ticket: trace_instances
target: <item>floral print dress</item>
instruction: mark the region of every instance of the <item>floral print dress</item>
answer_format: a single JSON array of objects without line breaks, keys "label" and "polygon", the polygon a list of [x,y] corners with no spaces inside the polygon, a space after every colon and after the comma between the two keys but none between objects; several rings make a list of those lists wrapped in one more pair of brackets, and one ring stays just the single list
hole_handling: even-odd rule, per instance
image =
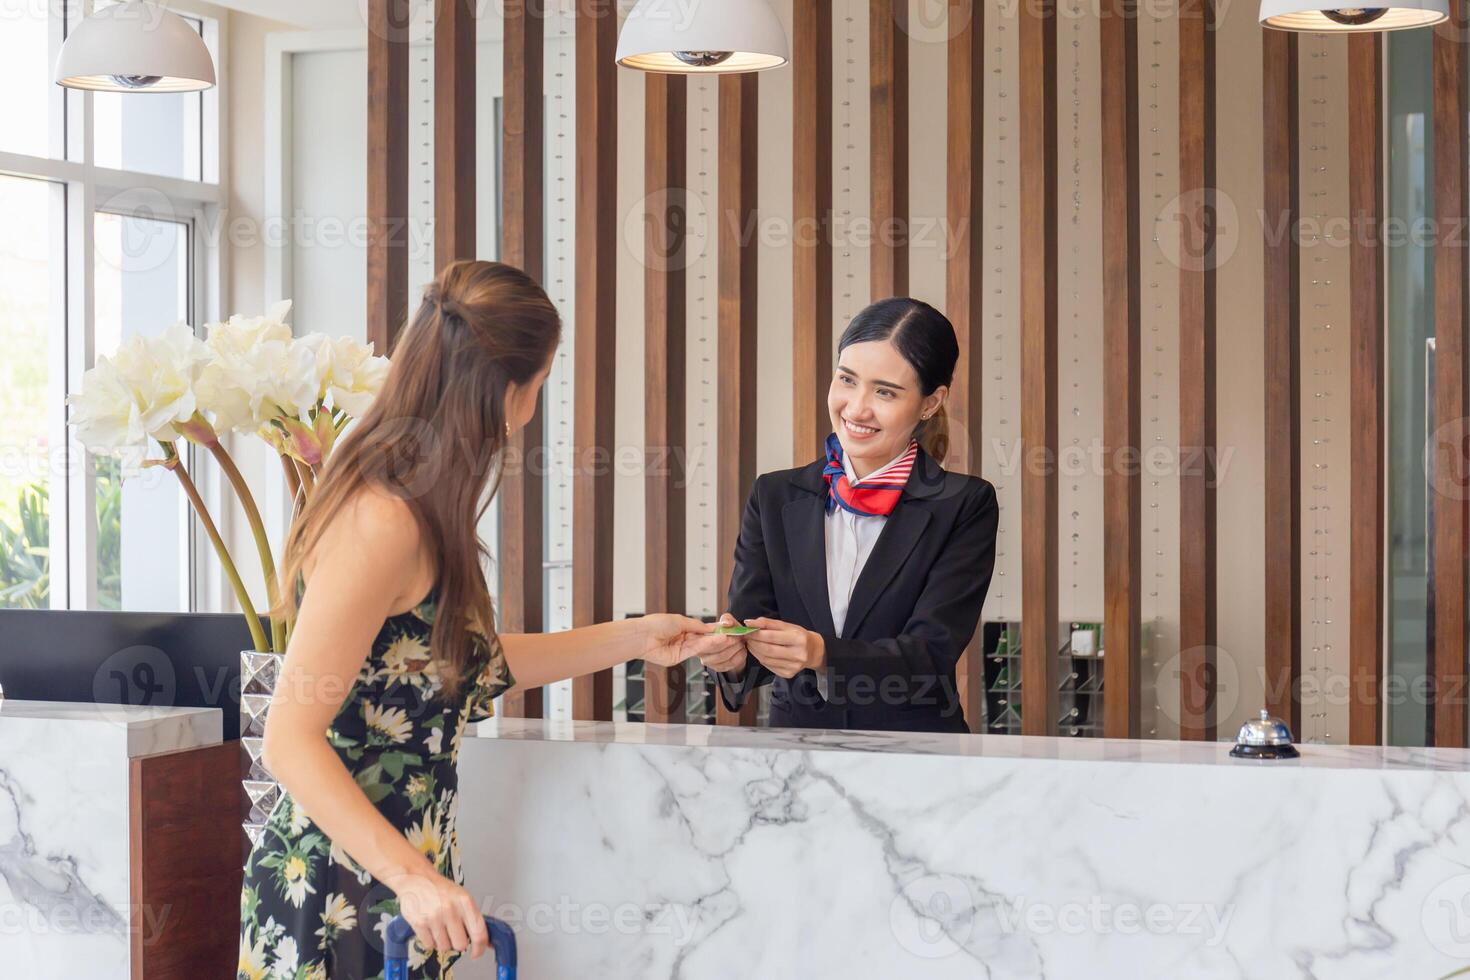
[{"label": "floral print dress", "polygon": [[[458,749],[466,724],[493,716],[493,699],[514,684],[495,631],[473,628],[472,676],[452,702],[440,697],[441,679],[428,651],[436,604],[433,590],[416,608],[385,621],[353,687],[327,732],[328,740],[369,799],[446,878],[463,882],[456,830]],[[383,976],[383,929],[399,911],[396,896],[335,846],[284,790],[247,862],[242,890],[238,980],[372,980]],[[416,940],[409,945],[411,976],[446,979],[457,953],[428,952]]]}]

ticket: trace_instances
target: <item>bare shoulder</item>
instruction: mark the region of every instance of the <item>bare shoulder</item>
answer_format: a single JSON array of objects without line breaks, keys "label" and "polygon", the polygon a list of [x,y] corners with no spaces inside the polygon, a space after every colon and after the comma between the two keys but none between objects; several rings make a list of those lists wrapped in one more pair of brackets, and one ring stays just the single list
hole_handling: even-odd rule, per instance
[{"label": "bare shoulder", "polygon": [[370,535],[384,545],[411,550],[419,544],[420,534],[414,513],[406,501],[399,497],[368,486],[358,492],[346,505],[343,515],[355,533]]},{"label": "bare shoulder", "polygon": [[[412,558],[418,550],[421,537],[417,522],[410,507],[403,500],[373,489],[363,489],[350,498],[322,530],[318,548],[331,551],[343,543],[354,542],[369,549],[383,559],[401,561]],[[312,560],[320,556],[313,554]]]},{"label": "bare shoulder", "polygon": [[422,535],[412,509],[401,499],[375,489],[364,489],[351,498],[325,528],[303,570],[308,579],[315,573],[325,572],[332,577],[348,575],[381,594],[395,596],[394,605],[410,604],[425,593],[434,581],[432,562],[424,552]]}]

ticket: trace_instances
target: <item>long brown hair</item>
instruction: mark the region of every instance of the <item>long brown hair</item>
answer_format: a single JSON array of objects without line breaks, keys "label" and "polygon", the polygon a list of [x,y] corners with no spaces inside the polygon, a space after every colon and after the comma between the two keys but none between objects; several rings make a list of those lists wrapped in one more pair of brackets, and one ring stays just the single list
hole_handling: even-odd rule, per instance
[{"label": "long brown hair", "polygon": [[547,366],[560,338],[559,314],[540,286],[520,269],[492,261],[458,261],[447,266],[425,290],[420,306],[395,346],[390,370],[380,394],[335,449],[289,534],[280,575],[279,613],[292,616],[296,608],[295,582],[306,557],[328,526],[359,493],[371,487],[398,497],[408,505],[435,562],[437,607],[431,635],[431,656],[448,692],[460,686],[470,653],[467,631],[474,625],[494,630],[494,613],[481,569],[487,556],[476,529],[499,484],[507,435],[505,396],[511,384],[526,386]]}]

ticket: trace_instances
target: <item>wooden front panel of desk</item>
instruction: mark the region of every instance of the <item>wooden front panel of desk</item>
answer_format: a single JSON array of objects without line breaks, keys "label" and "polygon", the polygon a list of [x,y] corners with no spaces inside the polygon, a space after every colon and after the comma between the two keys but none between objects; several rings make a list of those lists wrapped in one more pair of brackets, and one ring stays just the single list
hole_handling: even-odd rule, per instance
[{"label": "wooden front panel of desk", "polygon": [[134,758],[130,766],[131,970],[132,980],[223,980],[236,974],[239,926],[239,898],[242,876],[244,835],[240,825],[242,768],[239,742],[229,741],[210,747]]}]

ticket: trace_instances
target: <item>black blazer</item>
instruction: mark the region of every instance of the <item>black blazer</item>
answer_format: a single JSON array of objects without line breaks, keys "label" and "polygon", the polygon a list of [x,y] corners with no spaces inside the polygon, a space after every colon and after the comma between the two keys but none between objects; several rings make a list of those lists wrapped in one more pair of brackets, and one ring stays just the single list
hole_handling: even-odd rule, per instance
[{"label": "black blazer", "polygon": [[825,525],[827,490],[821,460],[800,468],[764,474],[756,480],[743,515],[727,606],[739,621],[763,615],[801,626],[824,636],[827,665],[827,699],[819,693],[815,671],[805,669],[789,681],[775,676],[752,656],[738,680],[717,676],[725,705],[735,711],[761,685],[771,683],[770,725],[781,727],[967,732],[955,683],[956,662],[974,634],[993,571],[999,510],[993,485],[978,477],[947,472],[921,449],[897,507],[888,518],[855,584],[841,638],[835,637],[827,586]]}]

